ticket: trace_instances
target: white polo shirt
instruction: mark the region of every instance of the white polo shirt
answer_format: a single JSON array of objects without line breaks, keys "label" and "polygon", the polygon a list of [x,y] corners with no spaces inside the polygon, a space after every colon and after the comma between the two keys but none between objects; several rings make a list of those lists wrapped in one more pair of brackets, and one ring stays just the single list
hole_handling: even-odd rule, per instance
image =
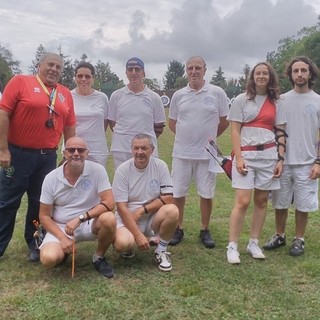
[{"label": "white polo shirt", "polygon": [[45,178],[42,186],[42,190],[40,198],[40,202],[46,204],[53,205],[52,217],[54,221],[61,224],[65,224],[72,219],[79,216],[97,205],[100,201],[99,193],[106,190],[111,189],[111,187],[107,173],[105,169],[102,165],[86,160],[85,163],[83,172],[73,187],[63,175],[63,165],[50,172]]}]

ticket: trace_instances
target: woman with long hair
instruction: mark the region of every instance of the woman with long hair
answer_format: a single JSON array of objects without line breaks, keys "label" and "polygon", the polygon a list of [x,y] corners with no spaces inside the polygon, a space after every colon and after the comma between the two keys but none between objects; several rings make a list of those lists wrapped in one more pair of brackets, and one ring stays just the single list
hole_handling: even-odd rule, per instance
[{"label": "woman with long hair", "polygon": [[270,64],[265,62],[259,62],[251,71],[246,88],[246,92],[236,97],[230,109],[228,119],[231,123],[231,134],[234,156],[232,170],[232,186],[235,190],[235,199],[230,218],[229,231],[229,243],[227,247],[227,259],[230,264],[240,264],[238,248],[238,242],[248,208],[253,194],[253,211],[249,242],[247,246],[247,251],[254,259],[265,259],[265,256],[259,246],[259,237],[265,220],[269,191],[280,188],[279,178],[282,172],[285,135],[283,128],[286,119],[282,119],[277,109],[276,103],[279,96],[278,82],[275,72]]}]

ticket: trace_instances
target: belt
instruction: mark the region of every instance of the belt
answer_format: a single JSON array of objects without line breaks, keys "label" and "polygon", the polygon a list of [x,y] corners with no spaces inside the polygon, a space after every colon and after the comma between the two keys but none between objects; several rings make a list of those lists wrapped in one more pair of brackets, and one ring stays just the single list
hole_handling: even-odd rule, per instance
[{"label": "belt", "polygon": [[58,148],[59,147],[51,148],[45,148],[41,149],[27,148],[18,146],[11,144],[9,144],[10,148],[11,148],[22,151],[22,152],[26,152],[40,154],[42,155],[51,153],[55,153]]},{"label": "belt", "polygon": [[277,143],[273,142],[272,143],[256,145],[254,146],[243,146],[241,147],[241,151],[262,151],[266,149],[271,148],[277,145],[275,144]]}]

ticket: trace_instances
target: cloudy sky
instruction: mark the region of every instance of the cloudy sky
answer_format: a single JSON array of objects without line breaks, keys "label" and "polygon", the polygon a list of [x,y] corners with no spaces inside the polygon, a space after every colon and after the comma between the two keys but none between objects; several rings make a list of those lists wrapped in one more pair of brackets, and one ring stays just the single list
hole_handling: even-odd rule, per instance
[{"label": "cloudy sky", "polygon": [[110,64],[112,71],[125,81],[124,66],[127,59],[132,56],[142,57],[146,66],[146,76],[161,81],[170,61],[177,60],[184,63],[187,58],[194,55],[202,55],[208,64],[207,79],[210,80],[215,71],[221,66],[227,78],[240,74],[245,64],[251,65],[266,58],[266,53],[277,49],[279,40],[289,36],[294,36],[302,27],[315,25],[320,14],[320,0],[112,0],[94,0],[90,1],[68,0],[34,0],[30,1],[20,0],[7,0],[1,2],[0,13],[0,44],[11,51],[16,59],[21,61],[21,68],[25,73],[34,58],[37,47],[41,44],[49,51],[57,52],[57,48],[61,45],[63,53],[69,55],[72,59],[80,57],[82,53],[86,53],[91,61],[95,62],[99,59]]}]

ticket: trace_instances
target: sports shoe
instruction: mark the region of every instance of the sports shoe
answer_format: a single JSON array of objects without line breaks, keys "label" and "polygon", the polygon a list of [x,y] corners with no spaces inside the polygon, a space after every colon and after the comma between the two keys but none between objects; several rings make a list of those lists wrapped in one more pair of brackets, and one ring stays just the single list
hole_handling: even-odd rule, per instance
[{"label": "sports shoe", "polygon": [[259,246],[257,240],[250,240],[248,245],[247,246],[247,251],[253,258],[258,259],[265,259],[265,256]]},{"label": "sports shoe", "polygon": [[294,256],[299,256],[303,254],[304,254],[304,241],[298,238],[294,238],[296,239],[293,239],[291,247],[289,251],[289,255]]},{"label": "sports shoe", "polygon": [[172,269],[172,267],[171,262],[169,257],[170,253],[165,251],[160,251],[162,252],[155,252],[154,258],[156,263],[158,264],[158,268],[162,271],[171,271]]},{"label": "sports shoe", "polygon": [[106,257],[99,257],[93,264],[95,268],[99,273],[105,277],[110,278],[114,277],[114,271],[112,267],[107,261],[105,258]]},{"label": "sports shoe", "polygon": [[126,251],[121,252],[120,254],[123,259],[130,259],[134,257],[135,256],[135,252],[133,248],[130,249]]},{"label": "sports shoe", "polygon": [[28,259],[31,262],[38,262],[40,259],[40,254],[39,249],[35,246],[34,246],[29,250]]},{"label": "sports shoe", "polygon": [[228,263],[233,264],[240,264],[240,262],[241,262],[239,257],[240,255],[237,249],[237,245],[229,243],[229,245],[227,247],[227,259]]},{"label": "sports shoe", "polygon": [[184,235],[184,231],[178,227],[177,227],[172,238],[169,243],[169,245],[174,246],[179,244],[183,239]]},{"label": "sports shoe", "polygon": [[274,234],[271,239],[263,246],[263,249],[268,250],[272,250],[286,245],[286,238],[285,236],[281,236],[278,234]]},{"label": "sports shoe", "polygon": [[211,234],[209,230],[205,229],[206,230],[200,230],[200,240],[203,245],[208,248],[214,248],[215,246],[215,241],[212,239]]}]

